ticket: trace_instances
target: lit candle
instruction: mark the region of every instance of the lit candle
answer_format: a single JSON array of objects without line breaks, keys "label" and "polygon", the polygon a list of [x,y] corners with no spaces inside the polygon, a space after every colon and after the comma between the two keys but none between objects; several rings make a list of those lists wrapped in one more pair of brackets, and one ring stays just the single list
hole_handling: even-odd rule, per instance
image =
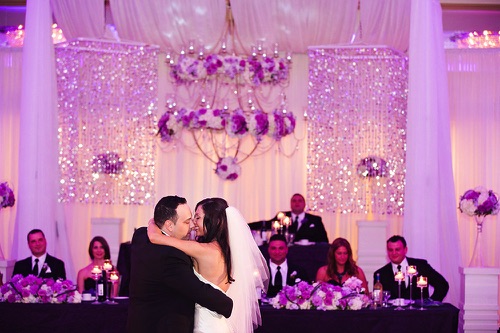
[{"label": "lit candle", "polygon": [[91,271],[92,274],[101,274],[102,272],[100,268],[99,269],[99,265],[98,267],[97,265],[93,267]]},{"label": "lit candle", "polygon": [[283,219],[283,223],[285,226],[289,226],[290,224],[290,219],[288,216]]},{"label": "lit candle", "polygon": [[112,282],[116,282],[119,278],[119,276],[114,272],[112,272],[110,276],[111,283]]},{"label": "lit candle", "polygon": [[417,281],[417,286],[420,287],[427,287],[428,282],[427,281],[427,277],[421,276],[420,276]]},{"label": "lit candle", "polygon": [[278,221],[274,221],[273,228],[277,231],[281,226],[279,222]]},{"label": "lit candle", "polygon": [[417,273],[416,266],[411,265],[413,266],[408,266],[407,269],[407,274],[410,275],[415,275]]},{"label": "lit candle", "polygon": [[103,270],[108,271],[112,269],[112,265],[111,263],[106,261],[107,262],[104,262],[103,266]]},{"label": "lit candle", "polygon": [[397,281],[401,281],[405,279],[404,273],[400,271],[398,271],[395,275],[395,280]]},{"label": "lit candle", "polygon": [[282,212],[279,212],[277,215],[277,219],[280,220],[282,220],[285,216],[286,215]]}]

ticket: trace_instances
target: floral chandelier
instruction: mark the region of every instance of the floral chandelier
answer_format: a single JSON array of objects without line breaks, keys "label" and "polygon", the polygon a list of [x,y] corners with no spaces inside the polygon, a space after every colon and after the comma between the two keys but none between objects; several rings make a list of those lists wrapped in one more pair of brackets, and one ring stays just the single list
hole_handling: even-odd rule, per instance
[{"label": "floral chandelier", "polygon": [[288,85],[292,58],[290,53],[280,52],[278,44],[273,44],[269,55],[263,42],[258,42],[248,50],[243,47],[236,32],[230,5],[228,0],[225,30],[216,44],[208,53],[205,45],[198,45],[193,41],[178,53],[167,51],[166,58],[174,91],[167,99],[166,111],[158,121],[158,136],[165,145],[174,142],[186,143],[187,138],[194,141],[193,150],[200,152],[215,165],[215,173],[224,180],[236,180],[241,172],[241,163],[257,152],[265,152],[275,144],[279,145],[282,138],[294,133],[296,122],[294,114],[287,110],[286,97],[284,90]]}]

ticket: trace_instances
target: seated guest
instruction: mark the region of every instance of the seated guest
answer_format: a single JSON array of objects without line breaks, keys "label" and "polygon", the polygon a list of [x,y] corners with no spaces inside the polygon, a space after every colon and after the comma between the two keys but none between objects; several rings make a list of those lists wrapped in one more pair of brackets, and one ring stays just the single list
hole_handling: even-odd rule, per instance
[{"label": "seated guest", "polygon": [[[395,281],[394,277],[397,272],[401,271],[406,274],[407,265],[415,265],[419,276],[424,276],[428,278],[428,285],[433,287],[434,291],[431,297],[433,300],[442,301],[446,295],[449,289],[449,285],[444,277],[430,266],[426,260],[406,257],[407,251],[407,243],[403,236],[395,235],[387,239],[387,254],[391,262],[374,272],[374,282],[377,274],[380,274],[380,281],[384,289],[391,291],[391,298],[398,298],[399,292],[398,282]],[[409,280],[407,276],[406,281],[401,283],[401,298],[410,299]],[[412,300],[420,299],[420,295],[421,291],[416,286],[417,276],[413,276],[413,281]],[[429,298],[429,288],[423,288],[423,298]]]},{"label": "seated guest", "polygon": [[[77,288],[80,293],[89,293],[95,296],[95,289],[96,283],[91,272],[94,266],[98,266],[102,268],[105,260],[110,258],[110,248],[106,240],[101,236],[95,236],[91,241],[89,245],[88,252],[91,259],[91,263],[78,271],[77,278]],[[114,286],[114,295],[116,295],[116,291],[118,287],[116,283]]]},{"label": "seated guest", "polygon": [[320,267],[317,272],[316,277],[316,281],[326,282],[334,285],[341,286],[343,285],[345,281],[354,276],[355,277],[362,281],[362,288],[364,288],[365,293],[368,294],[368,283],[365,275],[362,269],[357,265],[352,256],[352,250],[349,242],[343,238],[336,238],[330,246],[327,258],[327,265]]},{"label": "seated guest", "polygon": [[31,274],[43,278],[51,278],[55,280],[60,279],[66,279],[66,275],[64,262],[50,255],[46,251],[47,242],[44,233],[39,229],[32,229],[27,236],[28,245],[32,254],[32,256],[20,261],[17,261],[14,266],[13,275],[21,274],[25,277]]},{"label": "seated guest", "polygon": [[[267,295],[268,298],[274,297],[283,287],[283,285],[294,285],[299,281],[308,281],[307,272],[299,266],[297,266],[287,260],[288,248],[285,236],[283,235],[275,234],[270,239],[268,248],[269,260],[268,265],[271,276],[271,280],[268,288]],[[286,280],[282,278],[286,276]]]},{"label": "seated guest", "polygon": [[[284,212],[285,215],[291,218],[291,224],[288,230],[290,234],[294,234],[294,242],[304,239],[313,242],[321,242],[328,243],[328,237],[321,217],[316,215],[310,214],[305,212],[305,205],[306,207],[305,199],[301,194],[297,193],[292,196],[290,203],[291,207],[291,211]],[[277,220],[277,214],[274,219],[267,221],[254,222],[249,224],[252,230],[256,230],[261,229],[264,225],[266,230],[271,230],[273,221]]]}]

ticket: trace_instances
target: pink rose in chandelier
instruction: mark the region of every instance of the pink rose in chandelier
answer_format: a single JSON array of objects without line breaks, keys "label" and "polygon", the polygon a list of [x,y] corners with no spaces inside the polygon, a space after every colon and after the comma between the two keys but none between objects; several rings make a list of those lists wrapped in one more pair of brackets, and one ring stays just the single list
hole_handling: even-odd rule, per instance
[{"label": "pink rose in chandelier", "polygon": [[241,172],[241,168],[237,163],[236,159],[232,157],[223,157],[225,158],[220,158],[216,165],[215,173],[221,178],[224,180],[236,180]]},{"label": "pink rose in chandelier", "polygon": [[171,75],[175,80],[179,84],[183,84],[192,82],[192,81],[205,79],[207,76],[207,70],[204,64],[203,60],[199,60],[198,58],[186,56],[185,54],[181,54],[176,65],[171,66]]},{"label": "pink rose in chandelier", "polygon": [[93,173],[116,174],[120,173],[122,170],[124,165],[124,161],[120,158],[118,154],[114,152],[106,152],[93,157],[92,167]]},{"label": "pink rose in chandelier", "polygon": [[174,137],[181,129],[179,113],[178,112],[169,110],[169,111],[165,112],[162,116],[158,122],[158,130],[157,135],[160,135],[162,142],[170,142]]},{"label": "pink rose in chandelier", "polygon": [[245,70],[246,65],[246,61],[240,57],[234,56],[225,56],[223,61],[223,65],[224,71],[225,76],[233,80],[235,79],[237,75],[243,73]]},{"label": "pink rose in chandelier", "polygon": [[241,109],[237,109],[230,115],[226,124],[226,131],[230,137],[238,137],[240,138],[247,134],[248,132],[246,117]]},{"label": "pink rose in chandelier", "polygon": [[275,109],[271,115],[269,115],[269,130],[268,135],[274,139],[278,141],[283,137],[294,132],[296,121],[293,113],[288,112],[284,112],[281,110]]},{"label": "pink rose in chandelier", "polygon": [[225,111],[220,109],[209,109],[203,108],[198,111],[198,120],[200,125],[205,128],[210,129],[220,130],[225,128],[226,122],[225,118],[227,115]]},{"label": "pink rose in chandelier", "polygon": [[500,210],[500,206],[498,198],[492,190],[488,190],[483,187],[476,187],[475,189],[467,190],[460,198],[459,208],[462,213],[465,213],[470,216],[479,216],[494,215],[498,214]]},{"label": "pink rose in chandelier", "polygon": [[263,136],[267,134],[269,129],[269,124],[268,115],[263,111],[258,109],[253,111],[248,118],[248,129],[251,135],[252,135],[258,140],[256,141],[261,141]]}]

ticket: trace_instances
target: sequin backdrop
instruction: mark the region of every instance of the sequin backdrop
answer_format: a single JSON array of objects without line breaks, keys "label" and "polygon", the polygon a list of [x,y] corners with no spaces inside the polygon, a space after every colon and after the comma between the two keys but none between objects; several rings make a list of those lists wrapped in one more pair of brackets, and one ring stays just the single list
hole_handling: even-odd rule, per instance
[{"label": "sequin backdrop", "polygon": [[[311,210],[323,212],[394,214],[402,215],[404,206],[406,128],[407,93],[408,83],[408,62],[406,57],[391,49],[374,47],[352,48],[310,48],[309,53],[309,100],[308,113],[310,120],[308,124],[308,200]],[[387,176],[378,178],[361,177],[356,171],[358,163],[364,158],[371,155],[377,156],[389,163]]]},{"label": "sequin backdrop", "polygon": [[155,112],[157,108],[158,62],[156,47],[102,41],[76,40],[56,46],[56,62],[58,93],[59,123],[59,162],[61,174],[59,198],[59,202],[79,202],[97,204],[152,204],[151,200],[154,196],[155,152]]}]

